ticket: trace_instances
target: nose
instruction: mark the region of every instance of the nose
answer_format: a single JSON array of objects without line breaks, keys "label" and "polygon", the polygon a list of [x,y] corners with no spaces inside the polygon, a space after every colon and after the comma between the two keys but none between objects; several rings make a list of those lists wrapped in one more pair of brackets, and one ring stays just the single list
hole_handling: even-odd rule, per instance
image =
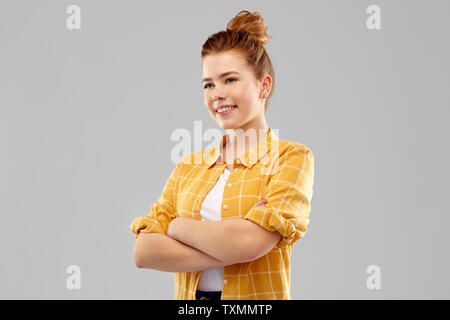
[{"label": "nose", "polygon": [[224,99],[222,95],[216,95],[212,97],[212,106],[213,108],[217,108],[221,103],[220,101],[224,101]]},{"label": "nose", "polygon": [[219,94],[221,95],[217,95],[213,96],[213,99],[212,97],[213,101],[215,101],[221,99],[223,99],[223,95]]}]

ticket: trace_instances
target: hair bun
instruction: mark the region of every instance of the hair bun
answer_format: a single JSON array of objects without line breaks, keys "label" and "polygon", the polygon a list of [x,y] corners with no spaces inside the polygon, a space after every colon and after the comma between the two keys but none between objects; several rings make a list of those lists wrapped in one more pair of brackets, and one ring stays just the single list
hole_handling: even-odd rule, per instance
[{"label": "hair bun", "polygon": [[235,30],[237,31],[242,30],[247,32],[251,34],[252,38],[262,45],[267,44],[271,40],[271,36],[266,35],[267,26],[264,24],[262,16],[257,12],[251,13],[246,10],[242,10],[229,22],[227,26],[227,30]]}]

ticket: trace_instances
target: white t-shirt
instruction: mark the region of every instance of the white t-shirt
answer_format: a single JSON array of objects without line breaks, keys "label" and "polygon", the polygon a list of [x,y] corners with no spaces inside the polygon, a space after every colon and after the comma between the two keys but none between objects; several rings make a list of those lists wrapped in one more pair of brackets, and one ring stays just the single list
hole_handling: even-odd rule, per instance
[{"label": "white t-shirt", "polygon": [[[226,167],[214,186],[208,193],[203,200],[200,212],[203,221],[221,221],[221,206],[224,188],[227,180],[231,172]],[[203,291],[222,291],[222,284],[224,271],[224,267],[205,270],[203,269],[197,289]]]}]

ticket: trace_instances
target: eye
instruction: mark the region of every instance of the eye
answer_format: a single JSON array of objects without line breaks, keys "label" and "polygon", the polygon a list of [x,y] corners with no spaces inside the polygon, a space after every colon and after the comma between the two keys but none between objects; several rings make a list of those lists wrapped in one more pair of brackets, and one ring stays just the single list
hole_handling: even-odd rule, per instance
[{"label": "eye", "polygon": [[[231,80],[237,81],[237,79],[235,78],[227,78],[226,81]],[[212,84],[210,83],[209,83],[205,85],[204,88],[205,89],[209,88],[208,85]]]}]

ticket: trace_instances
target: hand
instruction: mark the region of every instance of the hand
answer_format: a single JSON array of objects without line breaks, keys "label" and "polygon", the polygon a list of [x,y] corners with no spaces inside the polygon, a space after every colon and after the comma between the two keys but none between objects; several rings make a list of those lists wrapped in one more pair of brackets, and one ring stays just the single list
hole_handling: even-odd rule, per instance
[{"label": "hand", "polygon": [[262,198],[251,208],[254,208],[261,205],[265,205],[267,202],[268,201],[264,198]]},{"label": "hand", "polygon": [[173,238],[176,232],[176,227],[179,222],[179,220],[182,218],[176,217],[170,222],[166,231],[166,235]]}]

